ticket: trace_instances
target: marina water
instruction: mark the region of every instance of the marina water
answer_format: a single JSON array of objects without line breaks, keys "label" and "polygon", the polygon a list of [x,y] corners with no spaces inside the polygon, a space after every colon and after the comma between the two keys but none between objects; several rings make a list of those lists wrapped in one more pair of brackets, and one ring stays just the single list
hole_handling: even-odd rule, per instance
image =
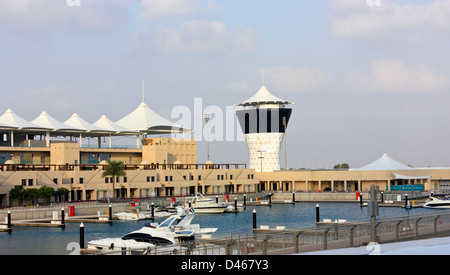
[{"label": "marina water", "polygon": [[[192,222],[204,227],[215,227],[219,228],[213,237],[221,237],[232,233],[243,232],[252,233],[252,215],[254,208],[257,212],[257,225],[269,225],[272,229],[276,226],[284,226],[288,229],[311,228],[315,226],[316,214],[316,202],[309,203],[283,204],[268,206],[248,206],[244,212],[215,215],[197,215]],[[66,228],[13,227],[12,233],[0,233],[0,255],[67,255],[73,253],[73,244],[79,242],[79,223],[66,223]],[[340,219],[345,219],[349,222],[370,221],[366,207],[361,208],[358,203],[320,203],[320,220],[329,219],[333,220]],[[122,235],[141,228],[151,221],[145,220],[139,221],[115,221],[111,224],[98,224],[90,223],[84,224],[86,242],[93,239],[97,239],[99,235],[112,234]],[[398,207],[381,207],[378,219],[382,219],[436,212],[432,209],[418,208],[408,210]],[[160,219],[155,222],[160,222],[165,219]]]}]

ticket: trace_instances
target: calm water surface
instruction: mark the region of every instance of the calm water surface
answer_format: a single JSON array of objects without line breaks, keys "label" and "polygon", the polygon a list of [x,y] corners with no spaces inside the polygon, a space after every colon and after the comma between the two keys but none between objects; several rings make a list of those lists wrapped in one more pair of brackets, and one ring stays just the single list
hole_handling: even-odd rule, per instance
[{"label": "calm water surface", "polygon": [[[298,203],[294,205],[282,205],[247,207],[244,212],[235,214],[209,215],[197,215],[192,222],[197,223],[204,227],[215,227],[219,228],[214,237],[224,236],[233,232],[246,232],[251,233],[252,227],[252,212],[256,208],[258,225],[268,225],[272,227],[279,225],[286,226],[286,228],[310,228],[315,226],[316,203]],[[79,224],[67,223],[65,229],[57,228],[37,228],[13,227],[13,233],[0,233],[0,255],[69,255],[73,250],[67,247],[70,242],[79,242]],[[360,208],[358,203],[320,203],[320,219],[346,219],[350,222],[363,221],[369,221],[366,208]],[[118,221],[111,224],[85,224],[85,235],[86,241],[96,239],[98,234],[117,234],[122,235],[141,228],[150,221]],[[413,215],[434,212],[437,210],[421,208],[410,210],[394,207],[381,207],[379,219],[404,216],[409,214]],[[163,220],[155,220],[159,222]]]}]

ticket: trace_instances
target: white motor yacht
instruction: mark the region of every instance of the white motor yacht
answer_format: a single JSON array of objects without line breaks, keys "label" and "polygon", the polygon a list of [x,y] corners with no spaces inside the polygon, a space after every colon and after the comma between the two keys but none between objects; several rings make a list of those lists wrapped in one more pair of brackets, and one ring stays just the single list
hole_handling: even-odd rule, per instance
[{"label": "white motor yacht", "polygon": [[123,250],[138,250],[142,251],[146,250],[150,250],[157,247],[178,244],[182,245],[195,243],[196,237],[200,235],[210,235],[217,231],[217,228],[202,228],[198,225],[192,225],[191,222],[195,215],[193,214],[187,214],[177,225],[180,215],[173,215],[155,227],[144,227],[138,230],[134,231],[119,238],[106,238],[97,240],[89,241],[87,245],[87,249],[96,251],[103,253],[122,253]]},{"label": "white motor yacht", "polygon": [[[216,203],[216,201],[212,199],[203,197],[204,196],[199,193],[197,193],[195,197],[191,203],[191,205],[194,210],[196,214],[219,214],[224,213],[225,209],[229,206],[229,204],[220,202]],[[185,207],[189,207],[188,202],[187,204],[186,202]]]},{"label": "white motor yacht", "polygon": [[450,199],[441,199],[434,197],[430,197],[430,200],[429,200],[425,203],[423,207],[426,208],[445,209],[450,209]]},{"label": "white motor yacht", "polygon": [[124,211],[113,215],[120,219],[118,220],[134,221],[138,220],[142,220],[146,219],[146,218],[145,214],[137,212],[131,211]]}]

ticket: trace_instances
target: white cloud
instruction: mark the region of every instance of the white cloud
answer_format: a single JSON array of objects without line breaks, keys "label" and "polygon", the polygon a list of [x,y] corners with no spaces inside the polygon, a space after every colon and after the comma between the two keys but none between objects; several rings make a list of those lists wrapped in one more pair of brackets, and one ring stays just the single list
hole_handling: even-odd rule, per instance
[{"label": "white cloud", "polygon": [[347,72],[343,80],[344,86],[349,92],[358,93],[364,93],[383,92],[397,94],[428,93],[433,92],[441,92],[450,89],[450,83],[447,78],[441,75],[435,70],[427,65],[421,64],[409,66],[396,59],[383,59],[372,62],[371,67],[371,71],[369,74],[356,71]]},{"label": "white cloud", "polygon": [[[282,94],[304,94],[313,92],[324,91],[329,87],[332,81],[333,77],[332,73],[320,70],[315,70],[308,67],[300,67],[284,65],[282,66],[274,66],[263,69],[263,77],[261,69],[254,73],[254,75],[259,81],[264,82],[264,85],[275,94],[279,93]],[[230,92],[243,93],[247,93],[251,94],[255,92],[254,80],[251,85],[248,81],[234,81],[224,85],[224,89]]]},{"label": "white cloud", "polygon": [[222,9],[212,1],[208,1],[203,7],[199,0],[142,0],[140,5],[144,7],[144,10],[141,14],[142,17],[148,17],[152,18],[156,17],[173,16],[178,16],[195,14],[207,12],[214,10]]},{"label": "white cloud", "polygon": [[219,21],[211,22],[207,20],[193,20],[184,23],[177,29],[173,29],[161,26],[151,29],[132,34],[126,45],[126,51],[130,53],[140,53],[152,51],[156,51],[168,54],[183,53],[218,54],[227,54],[234,50],[253,51],[256,49],[256,33],[252,30],[239,27],[229,30],[224,23]]},{"label": "white cloud", "polygon": [[381,6],[369,6],[365,0],[340,0],[335,2],[332,8],[332,32],[335,36],[350,39],[359,39],[372,41],[387,38],[395,38],[399,36],[408,40],[416,42],[422,40],[424,35],[431,29],[442,33],[450,31],[450,1],[446,0],[435,0],[427,5],[411,4],[406,4],[402,5],[386,0],[381,0]]},{"label": "white cloud", "polygon": [[11,32],[26,35],[41,35],[53,30],[83,31],[94,32],[108,32],[116,29],[126,20],[128,11],[126,7],[127,1],[123,0],[80,0],[81,5],[72,7],[66,0],[57,1],[53,0],[0,0],[0,29],[5,29]]},{"label": "white cloud", "polygon": [[272,87],[277,91],[289,93],[306,93],[314,91],[318,91],[328,87],[332,78],[332,73],[320,70],[315,70],[308,67],[280,66],[269,67],[264,69],[264,75],[266,86]]}]

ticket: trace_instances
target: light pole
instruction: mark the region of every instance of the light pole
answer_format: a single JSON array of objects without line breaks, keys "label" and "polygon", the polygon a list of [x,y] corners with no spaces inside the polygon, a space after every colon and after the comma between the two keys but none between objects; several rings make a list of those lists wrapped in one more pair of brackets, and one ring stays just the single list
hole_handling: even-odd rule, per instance
[{"label": "light pole", "polygon": [[260,152],[260,158],[259,156],[261,168],[259,169],[261,169],[260,172],[263,172],[263,161],[264,157],[262,155],[263,152],[266,152],[263,150],[258,150],[259,154]]},{"label": "light pole", "polygon": [[283,117],[282,120],[283,126],[284,124],[285,140],[285,169],[286,171],[288,166],[287,163],[287,131],[286,133],[287,127],[287,122],[286,117]]},{"label": "light pole", "polygon": [[204,114],[204,119],[207,126],[207,159],[209,162],[210,158],[210,153],[209,136],[209,121],[211,117],[210,114]]}]

